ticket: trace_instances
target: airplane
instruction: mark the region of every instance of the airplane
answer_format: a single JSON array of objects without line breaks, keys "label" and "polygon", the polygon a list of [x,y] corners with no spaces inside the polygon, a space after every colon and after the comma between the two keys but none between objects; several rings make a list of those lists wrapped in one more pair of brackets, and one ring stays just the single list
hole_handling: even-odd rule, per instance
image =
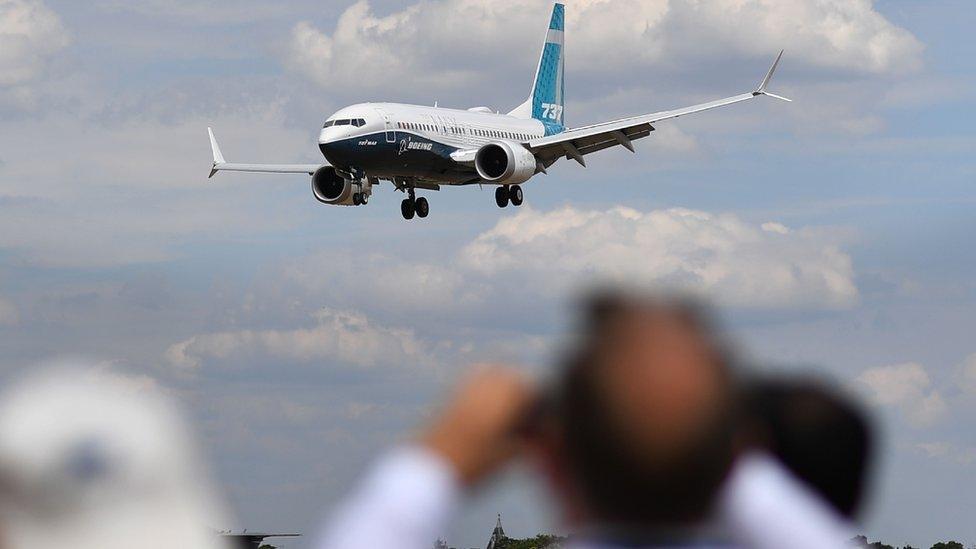
[{"label": "airplane", "polygon": [[555,3],[530,95],[526,101],[507,114],[495,113],[485,106],[465,110],[390,103],[364,103],[343,108],[328,118],[319,135],[319,148],[327,163],[303,164],[247,164],[226,162],[212,130],[208,128],[213,156],[210,178],[220,171],[309,174],[314,198],[328,205],[361,206],[369,202],[374,186],[385,180],[408,196],[400,203],[403,219],[426,218],[430,212],[428,199],[416,196],[416,189],[438,191],[442,186],[494,185],[497,207],[521,206],[524,199],[521,185],[540,173],[544,174],[558,159],[574,160],[586,168],[585,155],[620,145],[635,153],[634,141],[648,136],[656,129],[653,124],[765,96],[786,101],[792,100],[766,90],[784,52],[780,52],[757,88],[753,91],[697,105],[573,128],[564,127],[564,50],[565,6]]}]

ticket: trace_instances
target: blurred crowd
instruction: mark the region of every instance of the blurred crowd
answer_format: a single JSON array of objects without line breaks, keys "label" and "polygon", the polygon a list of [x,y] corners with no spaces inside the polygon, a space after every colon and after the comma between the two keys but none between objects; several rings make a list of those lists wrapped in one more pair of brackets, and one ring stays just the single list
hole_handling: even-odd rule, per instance
[{"label": "blurred crowd", "polygon": [[[444,532],[469,497],[498,478],[497,473],[515,461],[529,465],[547,485],[565,531],[570,533],[567,549],[713,547],[825,549],[849,547],[870,475],[873,446],[872,428],[862,409],[841,391],[815,378],[773,376],[742,364],[706,310],[689,301],[623,292],[598,292],[584,302],[574,335],[547,381],[529,380],[518,368],[495,365],[475,368],[417,436],[380,456],[330,516],[313,546],[322,549],[427,549]],[[185,424],[165,396],[109,377],[60,371],[34,377],[11,387],[0,401],[0,549],[97,548],[218,548],[223,542],[212,529],[225,521]]]}]

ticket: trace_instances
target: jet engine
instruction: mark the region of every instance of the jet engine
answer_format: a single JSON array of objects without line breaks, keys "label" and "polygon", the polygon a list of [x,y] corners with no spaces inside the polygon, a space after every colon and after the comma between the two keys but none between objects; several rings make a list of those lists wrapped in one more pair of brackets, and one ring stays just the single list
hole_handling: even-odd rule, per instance
[{"label": "jet engine", "polygon": [[484,144],[477,152],[475,158],[475,166],[478,174],[483,180],[497,184],[512,185],[523,183],[537,173],[537,161],[535,157],[530,151],[519,145],[505,142]]},{"label": "jet engine", "polygon": [[315,198],[322,203],[332,205],[358,205],[366,201],[355,202],[356,195],[362,196],[370,194],[367,189],[365,193],[362,185],[346,179],[339,175],[332,166],[323,166],[312,175],[312,188]]}]

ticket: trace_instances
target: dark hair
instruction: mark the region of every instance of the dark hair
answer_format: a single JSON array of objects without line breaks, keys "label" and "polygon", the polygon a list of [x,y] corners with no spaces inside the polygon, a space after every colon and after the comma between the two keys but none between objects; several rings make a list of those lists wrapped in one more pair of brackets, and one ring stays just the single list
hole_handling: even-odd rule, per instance
[{"label": "dark hair", "polygon": [[635,442],[627,434],[627,427],[610,413],[612,395],[605,394],[597,381],[611,337],[620,322],[625,322],[635,314],[665,314],[694,330],[711,349],[718,375],[725,375],[727,371],[724,355],[714,343],[713,332],[700,309],[689,303],[664,301],[630,295],[601,293],[594,296],[586,308],[579,344],[564,358],[564,369],[556,407],[563,437],[567,462],[589,510],[596,519],[605,523],[638,528],[693,523],[701,520],[708,514],[714,496],[726,475],[731,463],[732,415],[720,405],[682,448],[665,459],[649,460],[635,448]]},{"label": "dark hair", "polygon": [[867,417],[861,409],[839,392],[818,381],[807,380],[763,379],[754,381],[745,392],[745,404],[742,409],[747,415],[748,424],[758,428],[762,444],[799,478],[817,491],[841,513],[853,519],[862,502],[874,449],[873,433]]}]

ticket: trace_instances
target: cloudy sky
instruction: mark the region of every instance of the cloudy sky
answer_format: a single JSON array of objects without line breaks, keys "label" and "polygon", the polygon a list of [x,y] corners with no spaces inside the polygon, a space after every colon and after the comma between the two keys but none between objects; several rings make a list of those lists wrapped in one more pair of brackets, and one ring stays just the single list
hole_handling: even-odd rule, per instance
[{"label": "cloudy sky", "polygon": [[[371,456],[410,433],[465,364],[486,359],[514,360],[540,376],[566,329],[573,291],[594,279],[638,281],[700,292],[719,303],[745,354],[772,369],[814,368],[872,402],[887,438],[866,532],[892,543],[928,544],[949,536],[976,543],[976,299],[976,146],[971,115],[976,97],[976,14],[966,0],[576,0],[567,2],[567,122],[570,126],[694,103],[753,89],[779,48],[788,50],[772,88],[797,102],[758,101],[668,123],[638,145],[638,155],[617,149],[589,157],[587,170],[565,161],[525,186],[526,205],[517,210],[495,208],[491,189],[450,189],[430,194],[432,217],[407,224],[398,215],[399,194],[381,187],[366,208],[330,208],[313,201],[306,176],[221,175],[210,181],[206,127],[212,124],[230,161],[318,162],[315,138],[324,117],[347,104],[371,99],[511,110],[528,91],[551,4],[540,0],[329,1],[0,0],[0,365],[4,379],[48,361],[72,357],[159,381],[187,404],[237,517],[228,528],[310,531]],[[529,535],[550,525],[538,489],[518,472],[480,497],[449,535],[453,544],[482,545],[499,511],[512,534]]]}]

